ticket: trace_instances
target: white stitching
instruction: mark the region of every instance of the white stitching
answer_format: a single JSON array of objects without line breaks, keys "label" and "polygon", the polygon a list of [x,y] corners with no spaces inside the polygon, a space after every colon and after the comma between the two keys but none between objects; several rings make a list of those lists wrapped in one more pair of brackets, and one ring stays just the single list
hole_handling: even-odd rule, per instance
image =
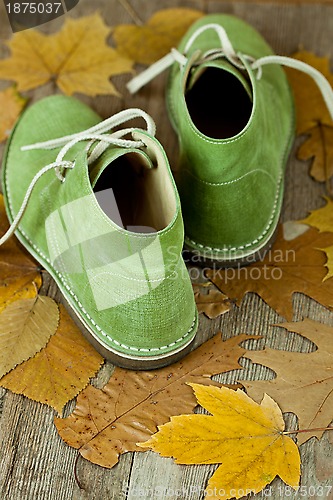
[{"label": "white stitching", "polygon": [[[196,322],[196,315],[188,331],[181,337],[174,342],[165,346],[157,348],[146,349],[142,348],[136,348],[121,344],[117,341],[111,337],[98,326],[92,319],[83,307],[81,303],[75,300],[79,306],[80,303],[82,307],[80,307],[83,313],[90,322],[95,325],[97,330],[111,342],[118,346],[128,350],[139,352],[152,352],[164,350],[165,348],[172,347],[186,338],[192,331]],[[32,243],[30,239],[22,229],[18,229],[22,234],[38,253],[40,256],[51,264],[48,258]],[[61,273],[54,269],[54,271],[62,282],[66,289],[71,290],[66,282]],[[9,204],[12,212],[12,207],[11,202],[8,197]],[[73,293],[73,299],[78,299],[77,298]],[[7,191],[9,194],[8,187],[7,187]]]},{"label": "white stitching", "polygon": [[[138,349],[134,347],[130,347],[120,343],[111,337],[98,326],[95,324],[98,331],[112,343],[129,350],[134,350],[138,352],[149,352],[162,350],[166,347],[171,347],[185,339],[192,332],[197,320],[197,316],[195,315],[189,330],[181,337],[169,345],[151,349]],[[54,268],[53,269],[55,273],[73,298],[85,316],[94,324],[92,319],[82,305],[75,294],[66,282],[62,274]],[[30,239],[22,229],[18,228],[21,233],[30,244],[35,251],[52,267],[52,264],[50,260]],[[4,165],[4,179],[8,196],[8,202],[11,213],[13,213],[13,208],[8,187],[7,170]],[[169,228],[158,232],[161,236],[168,233],[176,224],[180,213],[178,212],[171,223]],[[8,162],[9,158],[11,144],[10,144],[7,151],[5,161]],[[133,235],[132,236],[140,238],[140,235]],[[97,206],[95,208],[96,211]]]},{"label": "white stitching", "polygon": [[[166,279],[170,278],[174,275],[177,274],[178,270],[175,270],[170,274],[164,277],[163,277],[156,279],[144,279],[130,278],[132,277],[122,275],[114,274],[110,272],[100,272],[100,273],[93,276],[92,281],[101,276],[104,275],[122,278],[126,280],[139,282],[146,283],[156,283],[164,281]],[[180,259],[179,258],[176,264],[177,265]]]},{"label": "white stitching", "polygon": [[[196,246],[205,250],[211,251],[217,253],[233,252],[239,250],[243,250],[250,247],[255,244],[259,243],[265,236],[268,232],[274,220],[275,214],[280,193],[280,189],[281,183],[283,179],[284,174],[284,170],[282,170],[279,177],[277,186],[277,190],[274,203],[272,210],[272,214],[269,220],[267,225],[262,234],[250,243],[237,247],[225,247],[224,249],[205,246],[185,236],[185,241],[189,242]],[[290,141],[288,141],[281,156],[280,164],[282,162],[288,152],[288,148]],[[292,123],[289,130],[289,136],[291,135],[293,127],[293,123]],[[253,118],[256,111],[256,108],[253,116]],[[272,89],[274,87],[271,85]],[[205,182],[204,180],[200,182]]]},{"label": "white stitching", "polygon": [[218,183],[214,183],[206,181],[203,180],[198,178],[191,173],[189,169],[184,169],[184,172],[187,172],[198,181],[201,183],[211,186],[223,186],[233,184],[254,173],[259,172],[260,172],[268,176],[274,184],[276,183],[276,179],[268,172],[262,169],[258,168],[246,173],[239,177],[229,181]]},{"label": "white stitching", "polygon": [[[253,111],[248,122],[244,128],[239,134],[234,137],[227,140],[223,139],[214,140],[206,136],[197,129],[194,124],[188,112],[188,116],[189,118],[188,122],[192,131],[196,134],[198,138],[204,140],[207,144],[222,145],[233,143],[236,142],[244,137],[252,127],[254,121],[257,114],[257,106],[253,108]],[[175,108],[175,104],[170,90],[169,89],[168,97],[168,101],[170,105],[170,109],[176,117]],[[169,84],[171,88],[171,83],[172,75],[170,72],[170,80]],[[177,129],[176,118],[173,118],[174,123]],[[249,75],[251,76],[250,68],[248,68]],[[174,78],[176,81],[177,75]],[[258,86],[258,80],[256,80]],[[253,77],[253,82],[255,79]]]},{"label": "white stitching", "polygon": [[252,126],[253,121],[256,114],[256,109],[255,109],[246,127],[240,134],[233,138],[228,140],[222,139],[216,140],[212,140],[205,136],[196,129],[192,121],[192,119],[189,123],[190,126],[193,132],[196,134],[198,138],[206,142],[207,143],[217,145],[224,145],[236,142],[244,137],[248,132]]}]

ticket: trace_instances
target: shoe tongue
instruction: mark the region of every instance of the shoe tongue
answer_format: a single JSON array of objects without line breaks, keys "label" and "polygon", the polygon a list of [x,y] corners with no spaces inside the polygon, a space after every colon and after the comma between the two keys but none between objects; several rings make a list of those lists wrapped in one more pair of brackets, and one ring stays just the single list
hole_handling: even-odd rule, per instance
[{"label": "shoe tongue", "polygon": [[208,68],[217,68],[222,70],[227,71],[236,77],[241,83],[252,101],[253,99],[251,87],[249,82],[244,75],[243,72],[229,62],[225,59],[217,59],[219,60],[207,61],[193,68],[188,80],[187,87],[187,91],[192,89],[194,85],[202,75]]},{"label": "shoe tongue", "polygon": [[144,168],[153,168],[154,166],[152,161],[148,155],[143,151],[139,149],[131,148],[114,147],[109,148],[93,163],[89,167],[89,175],[92,188],[94,188],[99,178],[102,174],[106,168],[112,168],[112,162],[124,155],[130,153],[138,153],[141,161]]}]

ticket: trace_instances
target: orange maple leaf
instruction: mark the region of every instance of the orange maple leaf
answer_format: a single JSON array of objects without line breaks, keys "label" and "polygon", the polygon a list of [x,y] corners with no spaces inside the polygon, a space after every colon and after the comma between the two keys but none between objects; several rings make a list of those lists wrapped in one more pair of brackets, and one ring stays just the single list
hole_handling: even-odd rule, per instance
[{"label": "orange maple leaf", "polygon": [[[297,134],[305,134],[309,137],[301,146],[298,151],[298,158],[304,160],[313,158],[313,160],[310,172],[313,178],[318,181],[327,181],[333,174],[333,122],[321,93],[314,80],[307,75],[301,72],[286,68],[287,73],[294,92],[296,106],[297,128]],[[293,54],[293,57],[307,63],[317,69],[327,78],[331,85],[333,85],[333,76],[330,70],[330,60],[326,57],[319,57],[307,51],[301,51]]]}]

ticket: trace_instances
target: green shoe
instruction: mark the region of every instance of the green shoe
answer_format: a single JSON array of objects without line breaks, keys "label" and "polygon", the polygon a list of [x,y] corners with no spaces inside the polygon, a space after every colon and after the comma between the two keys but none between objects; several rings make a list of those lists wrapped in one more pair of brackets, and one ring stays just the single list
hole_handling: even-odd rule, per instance
[{"label": "green shoe", "polygon": [[[166,365],[177,360],[190,350],[197,328],[197,314],[191,284],[181,253],[183,242],[183,224],[179,199],[164,150],[154,137],[155,125],[150,116],[139,110],[127,110],[104,121],[90,109],[75,99],[62,96],[53,96],[34,104],[22,116],[11,136],[3,165],[3,192],[11,228],[1,240],[0,245],[14,232],[25,247],[53,277],[67,302],[91,342],[102,355],[116,364],[130,369],[151,369]],[[137,117],[145,118],[148,130],[137,129],[113,130],[124,122]]]},{"label": "green shoe", "polygon": [[179,138],[180,150],[180,165],[176,174],[185,225],[185,246],[193,253],[193,261],[201,264],[226,266],[248,263],[262,258],[274,239],[282,207],[285,167],[294,137],[294,104],[286,76],[280,65],[287,65],[308,73],[316,79],[328,104],[332,102],[331,88],[323,76],[311,67],[299,61],[284,57],[275,56],[261,35],[245,22],[232,16],[217,14],[203,17],[192,26],[177,49],[128,84],[131,92],[135,91],[164,69],[172,65],[167,88],[167,101],[170,118]]}]

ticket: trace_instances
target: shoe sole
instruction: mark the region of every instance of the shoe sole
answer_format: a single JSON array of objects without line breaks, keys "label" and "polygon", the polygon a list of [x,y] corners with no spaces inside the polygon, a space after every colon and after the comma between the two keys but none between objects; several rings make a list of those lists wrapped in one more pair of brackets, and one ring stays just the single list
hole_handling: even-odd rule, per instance
[{"label": "shoe sole", "polygon": [[273,246],[278,232],[278,227],[277,225],[272,235],[266,244],[256,251],[244,257],[229,260],[223,259],[215,259],[199,254],[185,243],[184,246],[183,255],[184,261],[203,268],[207,267],[211,269],[232,268],[251,265],[253,263],[263,260],[266,254]]},{"label": "shoe sole", "polygon": [[[89,342],[103,357],[117,366],[127,369],[140,371],[145,370],[152,370],[162,368],[178,361],[188,354],[193,348],[196,336],[194,335],[184,347],[184,345],[178,349],[162,356],[136,357],[126,356],[119,353],[102,343],[94,334],[87,324],[85,324],[72,306],[67,300],[64,304],[69,314],[82,333]],[[197,318],[196,319],[192,330],[196,330]]]}]

